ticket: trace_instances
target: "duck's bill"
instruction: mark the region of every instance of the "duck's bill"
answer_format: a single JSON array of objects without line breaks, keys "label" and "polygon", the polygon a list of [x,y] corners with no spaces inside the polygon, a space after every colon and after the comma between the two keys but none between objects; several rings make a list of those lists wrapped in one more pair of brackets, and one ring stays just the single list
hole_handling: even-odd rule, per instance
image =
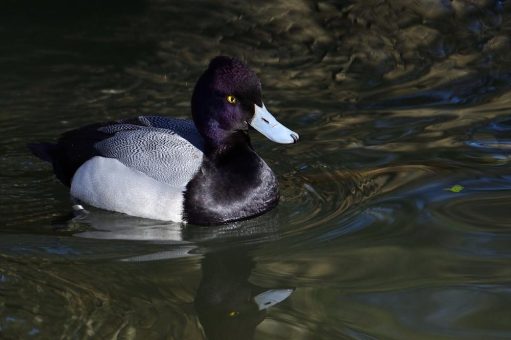
[{"label": "duck's bill", "polygon": [[255,104],[255,111],[254,115],[252,119],[249,123],[251,126],[269,139],[275,142],[285,144],[296,143],[299,138],[298,134],[285,127],[285,126],[279,123],[271,113],[267,110],[263,103],[262,108]]},{"label": "duck's bill", "polygon": [[288,298],[295,290],[290,288],[288,289],[271,289],[263,292],[254,297],[254,301],[257,305],[259,310],[264,310],[277,304]]}]

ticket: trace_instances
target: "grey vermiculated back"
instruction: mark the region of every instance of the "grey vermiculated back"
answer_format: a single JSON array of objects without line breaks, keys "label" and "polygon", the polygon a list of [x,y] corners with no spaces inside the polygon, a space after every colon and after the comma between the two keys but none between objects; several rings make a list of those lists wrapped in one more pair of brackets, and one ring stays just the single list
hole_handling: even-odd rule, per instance
[{"label": "grey vermiculated back", "polygon": [[95,147],[104,157],[115,158],[127,166],[142,172],[159,181],[174,187],[185,187],[199,169],[203,158],[203,140],[191,120],[176,119],[154,116],[139,116],[137,124],[122,123],[101,127],[100,131],[113,134],[113,136],[97,143]]}]

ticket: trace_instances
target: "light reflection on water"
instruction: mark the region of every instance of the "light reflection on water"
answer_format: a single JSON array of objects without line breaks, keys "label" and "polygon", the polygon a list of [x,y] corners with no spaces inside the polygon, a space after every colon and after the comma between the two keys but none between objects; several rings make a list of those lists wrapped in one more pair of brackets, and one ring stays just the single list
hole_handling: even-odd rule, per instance
[{"label": "light reflection on water", "polygon": [[[387,1],[230,3],[194,1],[176,4],[164,1],[79,4],[80,17],[60,1],[47,8],[25,0],[30,6],[5,5],[0,26],[0,34],[8,43],[0,45],[0,165],[1,169],[0,284],[0,338],[153,338],[192,339],[254,335],[254,339],[423,338],[506,338],[511,336],[509,299],[511,243],[510,222],[511,183],[510,10],[508,2],[429,1],[425,2]],[[278,208],[253,220],[212,228],[163,223],[94,210],[86,218],[70,220],[67,190],[54,180],[48,166],[29,155],[24,144],[36,140],[50,140],[66,130],[91,122],[121,118],[147,112],[188,118],[190,96],[195,80],[211,57],[220,53],[242,56],[255,68],[262,79],[266,105],[301,136],[300,144],[282,148],[254,135],[254,146],[279,176],[283,198]],[[257,295],[271,289],[295,289],[286,297],[261,312],[254,302]]]}]

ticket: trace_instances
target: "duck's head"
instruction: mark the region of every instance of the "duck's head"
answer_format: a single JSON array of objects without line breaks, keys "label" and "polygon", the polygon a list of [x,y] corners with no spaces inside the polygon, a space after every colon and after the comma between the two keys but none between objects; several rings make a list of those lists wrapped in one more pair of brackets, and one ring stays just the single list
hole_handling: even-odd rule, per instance
[{"label": "duck's head", "polygon": [[266,108],[262,100],[261,85],[260,81],[254,72],[245,64],[238,59],[222,56],[218,56],[211,60],[208,68],[201,76],[196,84],[192,98],[192,114],[195,125],[210,146],[216,147],[230,143],[242,134],[246,136],[250,125],[255,129],[274,142],[287,144],[298,142],[298,135],[278,122]]}]

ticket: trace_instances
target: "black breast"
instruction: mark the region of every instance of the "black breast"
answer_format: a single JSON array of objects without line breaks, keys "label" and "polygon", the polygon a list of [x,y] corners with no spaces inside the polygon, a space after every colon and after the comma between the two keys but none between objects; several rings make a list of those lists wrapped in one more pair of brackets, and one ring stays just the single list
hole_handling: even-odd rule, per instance
[{"label": "black breast", "polygon": [[188,185],[185,193],[184,210],[184,217],[188,223],[206,225],[217,224],[240,220],[259,215],[275,207],[278,202],[279,195],[278,190],[278,183],[273,173],[266,163],[248,146],[240,146],[220,155],[212,157],[205,157],[202,165],[199,171]]}]

